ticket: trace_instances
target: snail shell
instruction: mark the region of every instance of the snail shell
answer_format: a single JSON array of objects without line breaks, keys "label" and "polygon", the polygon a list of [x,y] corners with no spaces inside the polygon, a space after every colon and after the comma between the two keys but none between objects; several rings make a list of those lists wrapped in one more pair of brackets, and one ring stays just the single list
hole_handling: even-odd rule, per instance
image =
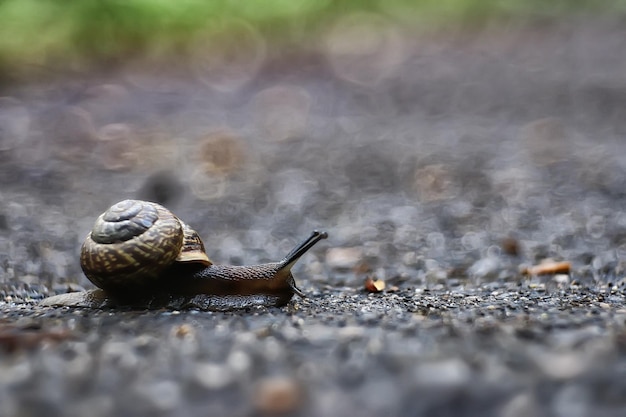
[{"label": "snail shell", "polygon": [[88,279],[100,288],[114,292],[144,288],[157,283],[161,278],[164,270],[175,262],[192,262],[207,266],[212,264],[205,252],[203,243],[196,232],[161,205],[137,200],[125,200],[116,204],[99,216],[83,244],[80,257],[81,266]]},{"label": "snail shell", "polygon": [[114,205],[99,216],[81,248],[80,260],[83,271],[89,280],[101,289],[84,292],[58,295],[43,300],[42,304],[50,306],[72,306],[97,308],[124,305],[146,308],[174,308],[195,307],[208,310],[229,310],[257,305],[278,306],[286,304],[294,294],[305,296],[296,286],[290,269],[299,258],[319,241],[327,237],[327,233],[315,231],[279,262],[249,266],[214,265],[206,255],[203,242],[195,231],[164,207],[155,203],[136,200],[124,200]]}]

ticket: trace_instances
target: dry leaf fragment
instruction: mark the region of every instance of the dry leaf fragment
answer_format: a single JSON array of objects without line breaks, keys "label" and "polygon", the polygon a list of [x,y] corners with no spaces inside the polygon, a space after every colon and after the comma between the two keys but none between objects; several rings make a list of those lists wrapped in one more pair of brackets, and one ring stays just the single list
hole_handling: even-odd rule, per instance
[{"label": "dry leaf fragment", "polygon": [[376,293],[383,291],[385,288],[385,281],[380,279],[374,279],[371,277],[367,277],[364,284],[365,289],[367,292]]},{"label": "dry leaf fragment", "polygon": [[540,275],[563,274],[568,274],[571,269],[571,263],[568,261],[555,262],[553,261],[548,261],[526,268],[522,269],[522,274],[527,275]]}]

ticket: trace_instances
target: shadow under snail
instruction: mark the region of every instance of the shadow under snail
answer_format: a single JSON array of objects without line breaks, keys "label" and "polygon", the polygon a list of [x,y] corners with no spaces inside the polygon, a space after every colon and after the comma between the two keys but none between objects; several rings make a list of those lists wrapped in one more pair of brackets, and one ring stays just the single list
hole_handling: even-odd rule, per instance
[{"label": "shadow under snail", "polygon": [[297,288],[290,269],[298,259],[318,242],[328,236],[326,232],[315,231],[279,262],[248,266],[214,265],[206,255],[203,242],[195,231],[164,207],[155,203],[136,200],[124,200],[112,206],[100,216],[82,246],[80,258],[81,268],[89,280],[100,289],[52,296],[42,301],[42,305],[100,308],[118,306],[127,306],[145,308],[196,308],[222,311],[257,306],[281,306],[287,304],[294,294],[304,297],[303,293]]}]

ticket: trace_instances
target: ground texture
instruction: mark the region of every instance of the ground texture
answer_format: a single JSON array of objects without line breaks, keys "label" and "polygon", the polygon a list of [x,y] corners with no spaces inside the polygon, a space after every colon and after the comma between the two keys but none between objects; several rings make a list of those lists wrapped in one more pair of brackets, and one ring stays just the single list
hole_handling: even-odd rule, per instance
[{"label": "ground texture", "polygon": [[[0,112],[0,416],[208,416],[288,415],[309,416],[622,416],[626,414],[626,141],[626,34],[622,23],[583,21],[424,37],[397,33],[389,28],[359,53],[345,57],[333,47],[279,59],[266,56],[255,72],[216,87],[215,68],[202,72],[202,63],[130,68],[106,75],[46,74],[39,83],[1,87]],[[330,236],[302,259],[293,272],[307,298],[294,298],[288,306],[234,312],[97,310],[41,307],[37,302],[47,296],[92,286],[81,274],[77,253],[96,216],[112,204],[127,197],[161,201],[200,233],[215,263],[248,264],[277,260],[313,229],[326,229]],[[530,267],[545,262],[570,262],[556,274],[542,275]],[[383,292],[366,293],[363,283],[368,277],[386,282]]]}]

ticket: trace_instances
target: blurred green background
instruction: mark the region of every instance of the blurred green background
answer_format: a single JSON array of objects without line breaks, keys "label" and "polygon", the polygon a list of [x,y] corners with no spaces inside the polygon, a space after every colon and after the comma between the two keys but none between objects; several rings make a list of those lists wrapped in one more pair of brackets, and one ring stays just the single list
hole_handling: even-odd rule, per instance
[{"label": "blurred green background", "polygon": [[411,0],[274,0],[252,1],[217,0],[210,1],[192,0],[87,0],[73,1],[51,0],[2,0],[0,4],[0,69],[28,73],[28,66],[49,66],[53,68],[92,69],[119,65],[129,59],[164,57],[186,53],[199,35],[226,21],[242,21],[257,31],[270,46],[302,48],[315,43],[318,34],[323,33],[335,18],[360,11],[376,12],[396,22],[398,26],[417,31],[444,31],[450,28],[479,27],[487,23],[542,22],[571,17],[584,18],[593,15],[626,15],[626,0]]}]

